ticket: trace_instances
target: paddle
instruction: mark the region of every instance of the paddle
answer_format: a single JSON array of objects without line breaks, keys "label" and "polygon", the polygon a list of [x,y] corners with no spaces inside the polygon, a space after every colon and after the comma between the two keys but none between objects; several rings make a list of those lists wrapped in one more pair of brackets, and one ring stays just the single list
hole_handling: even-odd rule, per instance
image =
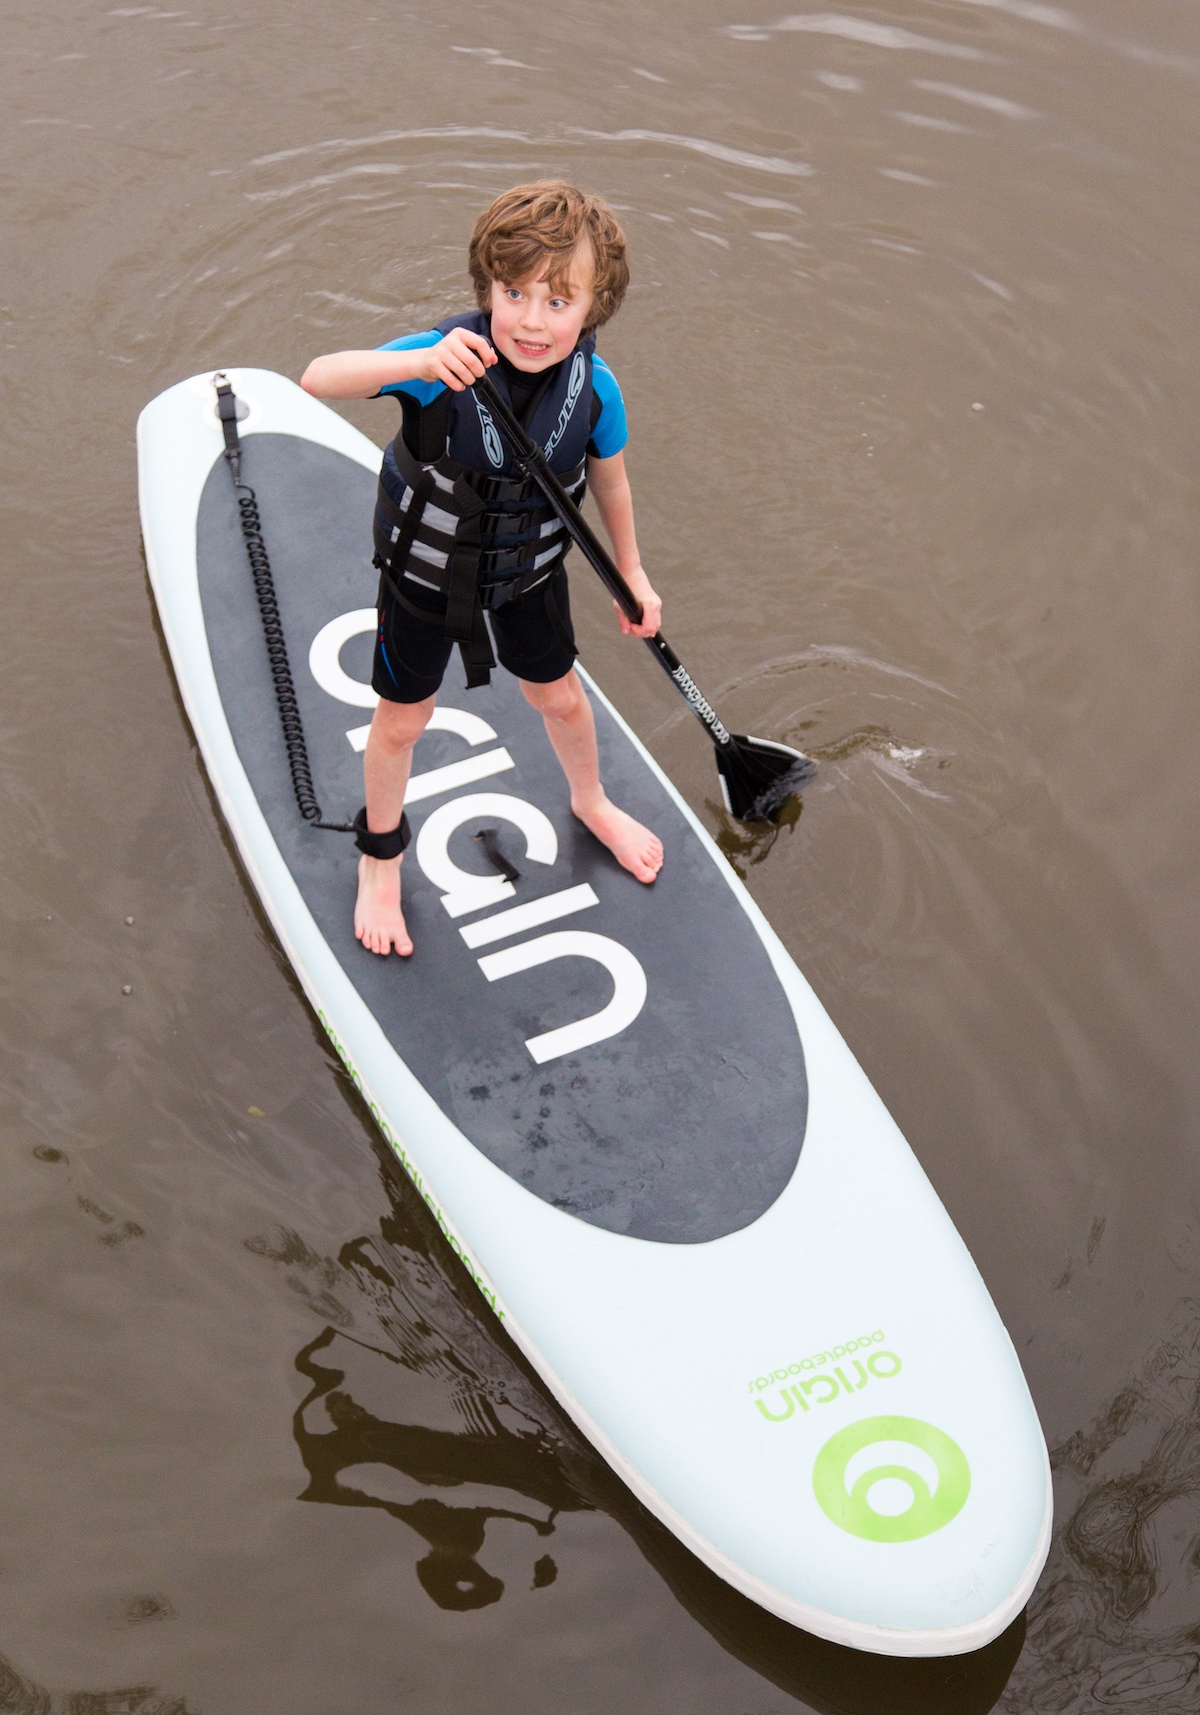
[{"label": "paddle", "polygon": [[[645,641],[714,743],[722,793],[728,811],[736,820],[777,822],[788,798],[816,772],[816,764],[802,753],[786,745],[729,732],[660,632]],[[599,540],[550,467],[543,449],[531,439],[485,373],[472,384],[511,447],[518,464],[538,486],[569,533],[628,618],[640,624],[643,609]]]}]

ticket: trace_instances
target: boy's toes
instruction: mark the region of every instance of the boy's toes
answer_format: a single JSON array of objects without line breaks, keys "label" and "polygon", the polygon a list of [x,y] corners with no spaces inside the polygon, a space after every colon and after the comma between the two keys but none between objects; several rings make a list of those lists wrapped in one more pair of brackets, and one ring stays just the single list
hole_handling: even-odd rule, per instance
[{"label": "boy's toes", "polygon": [[386,956],[394,949],[399,956],[406,957],[412,954],[413,944],[402,921],[398,924],[379,923],[367,920],[356,923],[355,934],[365,949],[377,955]]},{"label": "boy's toes", "polygon": [[649,836],[640,854],[642,866],[652,875],[657,875],[663,864],[664,852],[660,840],[654,836]]},{"label": "boy's toes", "polygon": [[653,882],[661,870],[664,855],[661,843],[656,837],[650,836],[637,854],[633,868],[636,878],[645,883]]},{"label": "boy's toes", "polygon": [[585,825],[613,854],[619,863],[640,882],[648,884],[655,880],[663,861],[663,848],[660,839],[625,812],[604,798],[599,805],[575,811]]}]

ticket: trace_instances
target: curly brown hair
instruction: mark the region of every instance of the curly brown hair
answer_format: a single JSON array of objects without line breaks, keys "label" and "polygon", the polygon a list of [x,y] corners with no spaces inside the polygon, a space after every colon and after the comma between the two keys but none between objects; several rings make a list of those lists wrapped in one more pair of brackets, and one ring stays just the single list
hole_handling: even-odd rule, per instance
[{"label": "curly brown hair", "polygon": [[542,180],[514,187],[498,196],[476,222],[470,240],[468,263],[480,310],[488,310],[492,280],[512,285],[539,274],[548,262],[547,282],[556,289],[566,285],[575,253],[582,239],[588,240],[594,261],[593,300],[585,331],[592,332],[605,324],[620,306],[629,282],[626,239],[618,221],[605,201],[562,180]]}]

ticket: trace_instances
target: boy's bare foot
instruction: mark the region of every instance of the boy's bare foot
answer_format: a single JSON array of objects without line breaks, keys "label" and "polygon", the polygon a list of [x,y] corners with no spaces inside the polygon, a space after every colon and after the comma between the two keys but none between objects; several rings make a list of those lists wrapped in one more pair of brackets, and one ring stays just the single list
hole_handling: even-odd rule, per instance
[{"label": "boy's bare foot", "polygon": [[587,808],[572,806],[573,812],[584,824],[613,854],[619,863],[643,883],[652,883],[661,869],[664,857],[663,847],[657,836],[602,795],[597,803]]},{"label": "boy's bare foot", "polygon": [[359,857],[357,894],[354,922],[356,936],[367,949],[377,954],[387,955],[393,948],[402,958],[411,955],[413,947],[400,906],[400,875],[401,859],[381,860],[364,855]]}]

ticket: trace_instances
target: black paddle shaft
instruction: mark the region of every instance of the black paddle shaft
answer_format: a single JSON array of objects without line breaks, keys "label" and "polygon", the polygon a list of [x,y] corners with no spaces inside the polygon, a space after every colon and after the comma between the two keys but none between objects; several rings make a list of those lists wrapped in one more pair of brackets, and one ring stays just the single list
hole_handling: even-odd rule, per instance
[{"label": "black paddle shaft", "polygon": [[[474,382],[474,389],[498,423],[522,468],[539,487],[565,527],[628,618],[636,624],[641,622],[643,609],[610,556],[549,465],[543,449],[532,440],[485,373]],[[720,752],[733,749],[735,741],[662,634],[644,639]]]}]

